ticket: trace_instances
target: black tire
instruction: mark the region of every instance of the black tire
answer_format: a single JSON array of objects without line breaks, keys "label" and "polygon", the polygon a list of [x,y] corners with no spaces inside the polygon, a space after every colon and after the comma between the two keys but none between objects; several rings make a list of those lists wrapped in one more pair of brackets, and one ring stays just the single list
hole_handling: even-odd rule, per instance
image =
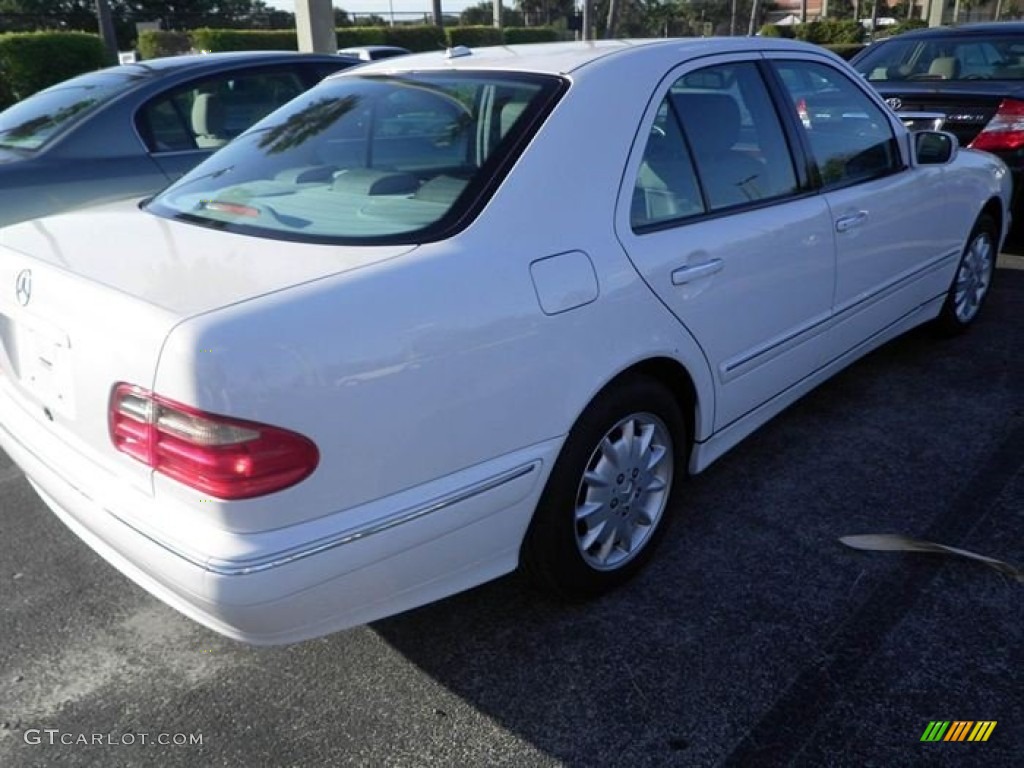
[{"label": "black tire", "polygon": [[977,220],[965,246],[943,305],[935,322],[936,329],[943,335],[953,335],[964,332],[975,322],[990,291],[995,271],[995,263],[998,256],[999,230],[991,216],[983,213]]},{"label": "black tire", "polygon": [[[648,561],[664,535],[672,505],[686,476],[689,448],[685,416],[669,390],[653,378],[636,375],[612,384],[594,399],[571,430],[550,475],[523,543],[522,563],[528,575],[541,589],[567,599],[594,598],[619,586],[633,576]],[[644,448],[644,437],[629,439],[636,434],[651,437],[642,462],[638,455],[618,455],[623,467],[608,460],[616,447],[634,446],[637,451]],[[586,506],[603,508],[596,515],[577,521],[577,509]],[[608,484],[589,482],[583,476],[589,469],[591,477],[607,475]],[[606,562],[598,564],[608,539],[613,538]],[[593,535],[598,537],[586,552],[583,547]],[[603,494],[611,500],[606,503],[594,500]],[[585,521],[599,517],[604,521],[590,525]],[[660,449],[667,441],[669,452],[660,455]]]}]

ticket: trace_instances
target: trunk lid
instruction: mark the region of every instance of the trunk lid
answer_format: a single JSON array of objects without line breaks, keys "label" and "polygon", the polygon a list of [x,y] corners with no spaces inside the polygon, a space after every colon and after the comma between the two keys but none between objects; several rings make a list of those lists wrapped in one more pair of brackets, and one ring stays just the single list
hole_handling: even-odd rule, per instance
[{"label": "trunk lid", "polygon": [[164,309],[180,317],[205,312],[313,280],[394,258],[414,249],[412,245],[370,246],[342,246],[294,243],[223,232],[193,224],[165,219],[138,209],[135,201],[126,201],[26,222],[0,230],[0,245],[34,261],[50,265],[84,280],[114,289],[142,303]]},{"label": "trunk lid", "polygon": [[150,469],[115,451],[108,435],[107,414],[111,389],[121,381],[151,389],[163,344],[173,327],[189,317],[403,254],[416,246],[348,247],[286,243],[226,233],[162,219],[123,203],[0,228],[0,386],[39,423],[94,461],[128,475],[136,485],[150,491]]},{"label": "trunk lid", "polygon": [[971,81],[959,83],[945,83],[940,87],[926,81],[920,83],[900,82],[888,85],[883,81],[871,83],[897,112],[925,112],[941,114],[944,118],[942,129],[954,133],[963,147],[969,145],[996,113],[999,105],[1004,98],[1024,98],[1019,82],[993,81]]}]

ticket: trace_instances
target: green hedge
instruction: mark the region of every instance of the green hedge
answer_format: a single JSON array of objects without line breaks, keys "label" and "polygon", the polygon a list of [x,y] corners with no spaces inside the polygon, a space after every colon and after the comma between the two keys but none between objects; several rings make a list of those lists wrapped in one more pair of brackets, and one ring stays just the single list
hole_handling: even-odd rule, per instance
[{"label": "green hedge", "polygon": [[136,47],[141,58],[146,59],[175,55],[189,52],[193,45],[190,35],[186,32],[154,30],[144,30],[139,35]]},{"label": "green hedge", "polygon": [[893,36],[906,32],[929,27],[928,23],[920,19],[907,19],[888,27],[880,28],[879,31],[885,33],[889,36]]},{"label": "green hedge", "polygon": [[846,60],[849,60],[867,46],[863,44],[830,44],[822,46]]},{"label": "green hedge", "polygon": [[[765,24],[760,30],[761,37],[799,39],[819,44],[840,46],[857,45],[863,41],[865,34],[863,27],[852,20],[825,19],[803,25],[781,26],[773,24]],[[927,22],[917,19],[908,19],[891,26],[878,28],[876,39],[897,35],[909,31],[928,27]]]},{"label": "green hedge", "polygon": [[402,47],[414,52],[426,52],[442,50],[446,47],[444,32],[441,28],[431,25],[412,25],[408,26],[397,26],[384,28],[386,44]]},{"label": "green hedge", "polygon": [[298,50],[297,34],[295,30],[244,30],[200,28],[189,33],[194,49],[214,52],[260,50]]},{"label": "green hedge", "polygon": [[[548,27],[511,27],[501,30],[486,26],[466,26],[443,29],[432,25],[403,25],[392,27],[344,27],[335,29],[338,49],[371,45],[391,45],[403,47],[415,52],[435,51],[457,45],[480,47],[493,45],[553,42],[563,38],[558,30]],[[189,32],[146,31],[140,34],[138,48],[141,56],[145,59],[185,52],[192,48],[214,52],[250,50],[296,50],[298,46],[296,31],[292,30],[246,30],[202,28]]]},{"label": "green hedge", "polygon": [[506,45],[535,43],[556,42],[563,39],[559,31],[550,27],[508,27],[504,29],[504,38]]},{"label": "green hedge", "polygon": [[479,47],[503,45],[505,41],[502,30],[491,26],[462,26],[447,28],[448,44],[453,47],[460,45],[471,47]]},{"label": "green hedge", "polygon": [[865,32],[860,23],[854,20],[822,19],[822,20],[796,25],[794,33],[796,39],[819,44],[854,44],[862,42]]},{"label": "green hedge", "polygon": [[0,109],[5,107],[42,89],[82,73],[101,68],[107,64],[106,52],[98,36],[79,32],[35,32],[0,34]]},{"label": "green hedge", "polygon": [[[403,47],[415,52],[439,50],[445,47],[444,31],[432,25],[410,25],[391,27],[348,27],[336,29],[337,48],[342,48],[369,45],[393,45]],[[215,52],[247,50],[298,50],[297,33],[293,30],[239,30],[202,28],[189,33],[193,48]]]},{"label": "green hedge", "polygon": [[385,27],[345,27],[347,28],[336,28],[337,45],[339,49],[344,48],[371,45],[381,45],[386,44]]},{"label": "green hedge", "polygon": [[759,31],[760,37],[771,38],[793,38],[792,27],[784,27],[774,24],[769,23],[763,25]]}]

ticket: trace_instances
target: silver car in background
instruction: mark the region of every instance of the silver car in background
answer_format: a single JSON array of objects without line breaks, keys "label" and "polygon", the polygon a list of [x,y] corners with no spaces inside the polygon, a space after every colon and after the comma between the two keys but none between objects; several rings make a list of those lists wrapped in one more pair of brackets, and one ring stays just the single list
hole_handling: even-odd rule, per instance
[{"label": "silver car in background", "polygon": [[334,72],[360,63],[352,57],[284,52],[239,52],[162,58],[87,73],[48,88],[0,112],[0,226],[76,208],[83,205],[151,195],[185,173],[257,121]]}]

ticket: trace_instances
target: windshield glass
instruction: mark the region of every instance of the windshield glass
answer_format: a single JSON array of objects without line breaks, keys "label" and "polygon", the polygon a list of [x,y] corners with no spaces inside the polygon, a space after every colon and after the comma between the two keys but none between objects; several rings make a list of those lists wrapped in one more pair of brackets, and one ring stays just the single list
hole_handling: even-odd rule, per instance
[{"label": "windshield glass", "polygon": [[916,39],[895,39],[868,48],[863,57],[854,63],[855,68],[870,81],[912,81],[1019,80],[1024,79],[1024,36],[1008,37],[968,37],[956,35],[945,37],[930,36]]},{"label": "windshield glass", "polygon": [[550,103],[562,83],[558,78],[528,75],[443,72],[372,76],[346,76],[328,80],[270,115],[153,200],[147,208],[155,213],[199,224],[273,238],[317,242],[381,243],[423,241],[461,220],[493,188],[528,137],[530,127]]},{"label": "windshield glass", "polygon": [[148,76],[137,71],[124,69],[96,72],[80,76],[51,87],[17,103],[0,113],[0,147],[28,150],[38,150],[62,132],[80,121],[99,106],[131,88]]}]

